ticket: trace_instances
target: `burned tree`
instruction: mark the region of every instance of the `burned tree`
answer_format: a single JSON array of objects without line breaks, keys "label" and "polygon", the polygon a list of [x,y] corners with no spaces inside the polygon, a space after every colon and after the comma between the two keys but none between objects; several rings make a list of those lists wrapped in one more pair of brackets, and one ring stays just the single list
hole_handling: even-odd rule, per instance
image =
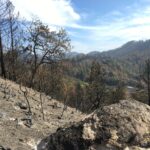
[{"label": "burned tree", "polygon": [[88,103],[89,106],[87,108],[90,110],[94,110],[98,108],[103,104],[106,90],[105,81],[105,72],[101,65],[97,62],[93,62],[91,68],[89,79],[89,84],[87,88],[87,98],[89,102]]},{"label": "burned tree", "polygon": [[29,35],[27,39],[28,45],[28,50],[31,54],[30,58],[31,74],[30,85],[28,86],[32,87],[33,85],[34,79],[37,72],[37,71],[41,65],[45,64],[49,64],[51,65],[54,63],[58,62],[62,57],[65,51],[69,50],[71,48],[70,44],[70,40],[67,35],[65,31],[65,30],[62,29],[58,31],[51,31],[48,26],[44,25],[41,21],[37,20],[36,20],[32,22],[30,27],[29,28]]},{"label": "burned tree", "polygon": [[0,54],[1,68],[1,73],[2,77],[6,78],[6,74],[4,60],[3,48],[2,37],[2,31],[0,27]]},{"label": "burned tree", "polygon": [[147,59],[145,62],[145,68],[144,66],[143,76],[142,76],[144,81],[147,86],[148,99],[148,103],[150,106],[150,59]]},{"label": "burned tree", "polygon": [[0,57],[1,69],[1,73],[2,77],[6,78],[6,73],[4,61],[4,57],[3,46],[3,35],[4,37],[3,33],[4,33],[7,22],[8,10],[10,6],[9,5],[9,1],[7,0],[0,0]]},{"label": "burned tree", "polygon": [[28,112],[26,113],[27,117],[28,118],[22,119],[26,121],[26,125],[29,127],[33,126],[32,125],[32,112],[30,103],[28,97],[28,90],[25,86],[24,89],[20,83],[20,87],[19,85],[20,89],[20,91],[22,91],[28,106]]},{"label": "burned tree", "polygon": [[7,20],[7,24],[8,28],[6,32],[8,38],[7,42],[8,40],[8,51],[6,56],[8,60],[6,61],[8,62],[7,71],[9,76],[7,77],[10,78],[12,80],[16,81],[16,70],[15,65],[16,67],[17,53],[18,53],[17,50],[17,46],[19,42],[18,43],[19,36],[18,38],[19,31],[19,27],[18,18],[19,14],[15,14],[14,11],[14,7],[12,3],[10,2],[9,1],[8,15]]},{"label": "burned tree", "polygon": [[[7,70],[5,66],[6,65],[4,61],[4,52],[5,50],[5,54],[10,48],[11,50],[11,56],[13,56],[14,57],[8,60],[12,60],[10,64],[10,66],[13,66],[15,57],[14,59],[15,42],[14,37],[17,26],[16,25],[16,19],[17,19],[15,15],[14,14],[14,7],[12,3],[8,0],[0,0],[0,55],[1,71],[1,75],[5,78],[6,78],[6,74]],[[11,70],[14,70],[13,67]],[[10,72],[10,69],[8,69],[9,70]],[[12,72],[14,75],[13,71]],[[10,47],[9,45],[10,43]]]}]

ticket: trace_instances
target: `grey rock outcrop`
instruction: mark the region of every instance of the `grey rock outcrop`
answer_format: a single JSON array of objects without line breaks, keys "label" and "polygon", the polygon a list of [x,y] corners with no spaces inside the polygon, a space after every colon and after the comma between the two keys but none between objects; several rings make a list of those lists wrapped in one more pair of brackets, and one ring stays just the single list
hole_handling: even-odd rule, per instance
[{"label": "grey rock outcrop", "polygon": [[103,108],[96,111],[88,116],[82,121],[76,124],[64,129],[59,129],[57,132],[42,140],[37,147],[38,150],[139,150],[150,149],[150,108],[148,105],[132,100],[123,100],[116,104],[111,105],[103,107]]}]

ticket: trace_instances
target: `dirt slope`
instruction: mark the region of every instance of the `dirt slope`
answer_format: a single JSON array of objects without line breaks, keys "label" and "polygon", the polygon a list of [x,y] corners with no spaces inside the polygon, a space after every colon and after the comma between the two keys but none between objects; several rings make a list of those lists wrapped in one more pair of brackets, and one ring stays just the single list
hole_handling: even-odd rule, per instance
[{"label": "dirt slope", "polygon": [[[84,116],[84,115],[79,112],[76,112],[75,109],[71,108],[68,107],[63,116],[60,120],[60,116],[63,110],[64,106],[60,103],[55,100],[53,100],[48,96],[42,94],[43,105],[45,118],[45,122],[43,119],[41,111],[40,94],[40,93],[31,89],[27,88],[27,99],[28,97],[30,103],[33,116],[33,124],[30,128],[27,126],[27,122],[26,119],[28,118],[27,111],[28,113],[27,103],[23,93],[20,89],[18,85],[10,81],[6,80],[4,80],[0,78],[0,148],[1,150],[3,146],[6,150],[6,148],[10,148],[12,150],[32,150],[36,149],[36,146],[39,141],[44,137],[49,135],[51,133],[55,133],[58,128],[62,127],[66,127],[73,123],[73,122],[77,122],[81,120]],[[22,89],[25,90],[24,86]]]}]

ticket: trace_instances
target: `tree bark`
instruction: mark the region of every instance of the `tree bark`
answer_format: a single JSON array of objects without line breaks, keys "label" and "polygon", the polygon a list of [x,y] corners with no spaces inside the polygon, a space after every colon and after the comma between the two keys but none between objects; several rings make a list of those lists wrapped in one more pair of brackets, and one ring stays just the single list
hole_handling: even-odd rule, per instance
[{"label": "tree bark", "polygon": [[6,74],[4,61],[3,48],[2,41],[1,30],[0,33],[0,55],[1,69],[1,73],[2,77],[6,78]]},{"label": "tree bark", "polygon": [[148,86],[148,103],[150,107],[150,60],[148,60],[147,63],[147,72],[148,78],[147,76],[148,82],[148,84],[147,82]]},{"label": "tree bark", "polygon": [[11,60],[12,65],[11,63],[12,67],[11,70],[12,68],[12,80],[15,81],[16,81],[16,77],[15,68],[15,56],[14,43],[14,38],[13,33],[14,35],[13,31],[13,27],[12,18],[10,15],[10,30],[11,44],[11,51],[12,55],[10,56],[12,57]]}]

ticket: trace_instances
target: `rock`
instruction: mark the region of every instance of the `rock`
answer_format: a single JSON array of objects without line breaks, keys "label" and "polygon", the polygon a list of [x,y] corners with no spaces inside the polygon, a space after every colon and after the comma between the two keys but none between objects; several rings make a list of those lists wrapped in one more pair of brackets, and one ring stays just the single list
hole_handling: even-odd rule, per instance
[{"label": "rock", "polygon": [[21,109],[27,110],[26,109],[28,108],[26,103],[22,102],[18,102],[17,104],[20,108]]},{"label": "rock", "polygon": [[12,150],[9,148],[4,148],[4,147],[0,145],[0,150]]},{"label": "rock", "polygon": [[[1,119],[5,118],[6,120],[6,114],[7,116],[6,112],[0,112],[0,117]],[[1,111],[1,110],[0,109],[0,111]]]},{"label": "rock", "polygon": [[42,140],[37,147],[37,150],[133,150],[131,149],[140,150],[146,150],[150,149],[150,108],[148,105],[132,100],[123,100],[116,104],[111,105],[103,107],[103,108],[96,111],[88,116],[82,121],[68,128],[57,130],[57,132]]},{"label": "rock", "polygon": [[24,142],[24,140],[19,138],[19,142]]},{"label": "rock", "polygon": [[12,92],[11,95],[11,97],[16,97],[16,93]]}]

